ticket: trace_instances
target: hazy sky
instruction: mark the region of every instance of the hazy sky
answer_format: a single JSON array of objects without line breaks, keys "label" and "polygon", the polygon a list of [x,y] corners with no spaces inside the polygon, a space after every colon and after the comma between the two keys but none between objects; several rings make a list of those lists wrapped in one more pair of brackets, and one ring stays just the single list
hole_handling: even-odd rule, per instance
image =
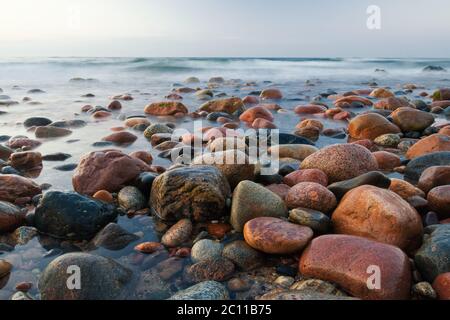
[{"label": "hazy sky", "polygon": [[[71,0],[0,0],[0,56],[280,56],[333,57],[450,57],[450,0],[320,0],[307,1],[301,0]],[[369,5],[378,5],[381,10],[381,30],[369,30],[366,25],[368,15],[365,11]]]}]

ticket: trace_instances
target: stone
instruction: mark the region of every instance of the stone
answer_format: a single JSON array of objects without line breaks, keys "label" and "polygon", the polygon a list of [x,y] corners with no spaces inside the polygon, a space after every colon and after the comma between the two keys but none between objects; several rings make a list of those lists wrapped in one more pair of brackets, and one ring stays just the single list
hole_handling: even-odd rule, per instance
[{"label": "stone", "polygon": [[262,92],[260,94],[260,99],[263,100],[278,100],[283,98],[282,92],[278,89],[274,88],[269,88],[262,90]]},{"label": "stone", "polygon": [[316,114],[323,113],[328,110],[327,109],[327,108],[321,105],[299,105],[294,108],[294,112],[297,114]]},{"label": "stone", "polygon": [[276,290],[267,293],[261,296],[258,300],[301,300],[310,301],[333,300],[355,300],[355,298],[348,297],[344,296],[336,296],[334,295],[321,293],[313,290],[287,290],[279,291],[281,290]]},{"label": "stone", "polygon": [[63,128],[79,128],[83,127],[87,125],[87,122],[83,120],[79,119],[73,119],[71,120],[62,120],[53,122],[48,126]]},{"label": "stone", "polygon": [[252,123],[258,118],[264,119],[270,121],[271,123],[274,119],[274,118],[270,111],[268,111],[265,107],[261,106],[256,106],[248,109],[241,114],[239,118],[240,120],[248,123]]},{"label": "stone", "polygon": [[25,120],[23,124],[25,128],[28,128],[36,126],[36,127],[41,126],[46,126],[53,122],[49,119],[44,117],[30,117]]},{"label": "stone", "polygon": [[[277,144],[283,145],[288,144],[299,144],[314,145],[314,143],[308,139],[304,137],[302,137],[292,134],[280,132],[279,134],[278,132],[278,137]],[[271,141],[271,144],[275,144]]]},{"label": "stone", "polygon": [[35,131],[34,131],[36,138],[53,138],[66,136],[71,134],[73,132],[72,131],[68,129],[50,126],[40,126],[42,127],[37,127]]},{"label": "stone", "polygon": [[320,211],[325,213],[329,213],[331,211],[336,207],[337,203],[336,199],[333,193],[324,186],[314,182],[301,182],[292,187],[289,191],[286,197],[285,201],[288,208],[292,209],[302,207]]},{"label": "stone", "polygon": [[[58,257],[47,266],[40,277],[38,285],[42,300],[110,300],[124,298],[126,294],[126,288],[132,278],[132,271],[128,269],[111,259],[96,255],[76,252],[78,253],[69,253]],[[68,273],[69,267],[74,265],[80,267],[81,281],[81,288],[77,290],[70,289],[67,285]]]},{"label": "stone", "polygon": [[9,232],[13,231],[20,226],[25,224],[25,217],[26,213],[24,212],[18,207],[11,203],[3,201],[0,201],[0,234]]},{"label": "stone", "polygon": [[110,102],[107,108],[110,110],[118,110],[122,109],[122,105],[119,100],[114,100]]},{"label": "stone", "polygon": [[377,170],[378,166],[375,158],[368,149],[356,144],[334,144],[321,149],[304,159],[301,164],[301,169],[320,169],[327,175],[329,183],[347,180],[368,172]]},{"label": "stone", "polygon": [[299,183],[304,182],[314,182],[320,184],[325,187],[328,185],[328,178],[324,172],[318,169],[305,169],[301,170],[297,170],[288,174],[283,178],[283,182],[287,185],[291,187]]},{"label": "stone", "polygon": [[416,283],[412,288],[412,292],[420,298],[425,299],[436,299],[436,293],[431,284],[427,282],[423,281],[422,282]]},{"label": "stone", "polygon": [[428,168],[423,171],[419,179],[418,183],[418,187],[426,193],[435,187],[443,185],[450,185],[450,165],[447,166],[433,166]]},{"label": "stone", "polygon": [[268,217],[287,217],[288,214],[286,206],[282,199],[277,195],[264,187],[251,181],[246,180],[240,182],[234,190],[232,200],[230,219],[230,223],[237,232],[242,232],[245,223],[253,218],[265,216]]},{"label": "stone", "polygon": [[346,234],[359,236],[393,245],[410,252],[419,247],[422,239],[423,230],[421,218],[415,209],[407,202],[395,193],[388,190],[368,185],[363,185],[348,192],[342,199],[332,215],[332,220],[334,231],[340,234]]},{"label": "stone", "polygon": [[126,186],[120,190],[117,197],[119,206],[126,210],[126,211],[131,210],[138,211],[146,206],[146,198],[138,188],[133,186]]},{"label": "stone", "polygon": [[342,290],[337,289],[335,285],[329,282],[318,279],[306,279],[298,281],[291,285],[290,289],[293,290],[312,290],[319,293],[332,295],[337,296],[346,296],[346,294],[341,291]]},{"label": "stone", "polygon": [[372,153],[372,154],[375,158],[377,162],[379,170],[386,171],[391,171],[395,168],[400,166],[401,165],[401,161],[400,157],[393,153],[386,151],[377,151]]},{"label": "stone", "polygon": [[222,252],[222,256],[232,261],[238,268],[242,270],[247,271],[254,269],[262,265],[264,260],[264,255],[260,252],[254,249],[250,246],[244,241],[240,240],[236,240],[225,245]]},{"label": "stone", "polygon": [[277,195],[284,201],[291,187],[285,184],[271,184],[264,187],[271,191]]},{"label": "stone", "polygon": [[392,178],[391,183],[389,187],[389,190],[394,192],[400,196],[405,200],[409,199],[408,198],[416,196],[424,198],[425,197],[425,193],[408,182],[400,179]]},{"label": "stone", "polygon": [[151,254],[160,251],[164,250],[164,246],[161,243],[157,242],[144,242],[135,246],[134,249],[142,253]]},{"label": "stone", "polygon": [[141,117],[130,117],[132,118],[127,118],[124,123],[125,126],[128,127],[132,127],[139,126],[141,125],[146,127],[150,125],[151,124],[149,120],[147,118]]},{"label": "stone", "polygon": [[379,136],[385,134],[391,133],[396,134],[400,133],[400,129],[396,125],[391,123],[384,117],[378,114],[374,113],[368,113],[366,114],[362,114],[357,116],[350,121],[348,127],[348,131],[350,136],[355,139],[368,139],[373,140]]},{"label": "stone", "polygon": [[432,285],[437,295],[440,300],[450,300],[450,272],[446,272],[446,273],[441,274],[435,278]]},{"label": "stone", "polygon": [[199,109],[199,111],[213,112],[225,112],[229,114],[232,114],[237,111],[241,111],[245,109],[244,103],[241,99],[236,97],[221,99],[220,99],[208,101],[201,105]]},{"label": "stone", "polygon": [[129,132],[125,131],[120,131],[122,132],[117,132],[109,135],[103,138],[102,137],[102,141],[108,141],[119,145],[126,144],[130,144],[137,140],[137,136]]},{"label": "stone", "polygon": [[57,238],[81,240],[88,240],[95,236],[97,232],[109,223],[116,219],[117,213],[113,206],[103,202],[98,201],[83,195],[73,192],[47,191],[40,200],[35,210],[34,221],[35,227],[41,232]]},{"label": "stone", "polygon": [[415,108],[415,106],[405,99],[396,97],[389,97],[387,98],[379,101],[374,104],[374,108],[377,109],[381,109],[394,111],[400,108]]},{"label": "stone", "polygon": [[295,281],[293,277],[285,276],[279,276],[279,277],[275,279],[274,284],[275,284],[279,286],[287,288],[288,287],[292,285]]},{"label": "stone", "polygon": [[20,136],[18,137],[11,137],[5,145],[10,148],[15,149],[26,147],[29,150],[33,149],[41,145],[42,144],[40,141],[31,139],[24,137]]},{"label": "stone", "polygon": [[450,100],[450,88],[443,88],[436,90],[432,95],[433,101],[437,101]]},{"label": "stone", "polygon": [[391,147],[395,148],[400,143],[400,139],[399,135],[395,134],[384,134],[374,139],[374,142],[378,145],[384,147]]},{"label": "stone", "polygon": [[218,169],[212,166],[198,166],[194,166],[171,169],[158,176],[153,182],[149,204],[161,219],[171,221],[176,221],[185,217],[191,218],[196,221],[204,221],[217,219],[221,217],[225,214],[226,199],[231,195],[230,187],[226,179]]},{"label": "stone", "polygon": [[47,161],[63,161],[73,156],[70,155],[70,154],[59,152],[55,153],[47,154],[43,156],[42,155],[42,160]]},{"label": "stone", "polygon": [[370,97],[379,98],[385,98],[394,97],[394,94],[389,90],[385,88],[375,88],[369,95]]},{"label": "stone", "polygon": [[428,192],[427,197],[429,208],[433,211],[439,214],[439,217],[444,219],[446,218],[450,218],[450,184],[435,187]]},{"label": "stone", "polygon": [[210,280],[215,281],[224,281],[229,279],[234,272],[235,268],[232,262],[226,258],[220,257],[221,258],[208,259],[200,261],[186,268],[184,277],[187,282],[192,283],[197,283]]},{"label": "stone", "polygon": [[14,203],[16,199],[29,197],[30,199],[36,195],[41,193],[41,188],[33,180],[13,174],[2,174],[0,177],[0,201],[5,201]]},{"label": "stone", "polygon": [[177,257],[171,257],[167,259],[160,262],[155,266],[155,270],[157,271],[159,276],[164,280],[169,280],[178,274],[183,270],[184,264],[184,259]]},{"label": "stone", "polygon": [[136,235],[128,232],[116,223],[109,223],[96,235],[92,242],[96,247],[101,247],[105,248],[109,250],[120,250],[126,247],[131,243],[139,239],[140,238]]},{"label": "stone", "polygon": [[74,190],[83,194],[91,195],[100,190],[105,190],[111,192],[116,192],[126,185],[133,181],[140,173],[151,170],[150,166],[138,159],[129,156],[117,150],[104,150],[102,151],[93,151],[82,156],[78,165],[72,177],[72,182]]},{"label": "stone", "polygon": [[268,217],[259,217],[251,220],[245,224],[243,232],[246,243],[255,249],[270,254],[290,254],[302,250],[313,237],[313,231],[308,227],[303,226],[291,223],[278,218]]},{"label": "stone", "polygon": [[35,170],[42,170],[42,157],[41,153],[37,152],[29,151],[25,151],[23,152],[16,152],[10,155],[9,161],[10,165],[16,169],[24,171]]},{"label": "stone", "polygon": [[437,225],[433,231],[426,237],[425,237],[421,247],[415,254],[414,259],[415,264],[422,277],[429,282],[433,282],[437,276],[443,273],[450,272],[450,224],[444,224],[440,225]]},{"label": "stone", "polygon": [[311,228],[315,232],[313,233],[322,234],[327,233],[331,226],[330,218],[321,212],[314,210],[306,208],[297,208],[289,211],[289,221],[304,226]]},{"label": "stone", "polygon": [[427,112],[422,111],[418,110],[408,107],[402,107],[395,110],[391,115],[394,122],[403,132],[412,131],[422,131],[434,123],[434,119],[433,115]]},{"label": "stone", "polygon": [[167,101],[165,102],[158,102],[152,103],[148,105],[144,108],[144,112],[151,115],[158,116],[172,116],[178,113],[187,114],[188,110],[185,105],[180,102],[176,101]]},{"label": "stone", "polygon": [[430,167],[437,166],[445,166],[450,165],[450,152],[435,152],[423,155],[424,156],[416,157],[407,163],[405,171],[404,176],[406,180],[413,183],[417,183],[420,177],[424,170]]},{"label": "stone", "polygon": [[337,199],[341,199],[347,192],[357,187],[364,185],[372,185],[381,188],[387,188],[391,185],[391,180],[387,176],[382,173],[378,171],[371,171],[351,179],[338,182],[328,185],[328,189],[335,195]]},{"label": "stone", "polygon": [[207,239],[203,239],[198,241],[192,246],[191,255],[191,260],[195,263],[203,260],[212,259],[218,258],[222,256],[223,246],[224,245],[219,242]]},{"label": "stone", "polygon": [[179,246],[188,241],[191,235],[193,226],[192,227],[192,222],[188,219],[181,219],[175,224],[171,227],[166,232],[161,239],[162,244],[168,247],[175,247]]},{"label": "stone", "polygon": [[157,134],[166,133],[171,134],[173,133],[173,129],[164,124],[156,123],[149,126],[145,129],[144,134],[145,138],[150,139],[151,139],[153,135]]},{"label": "stone", "polygon": [[10,148],[6,146],[2,145],[0,145],[0,159],[3,160],[7,160],[14,151]]},{"label": "stone", "polygon": [[9,262],[3,259],[0,259],[0,278],[1,278],[9,274],[13,267]]},{"label": "stone", "polygon": [[311,145],[303,144],[282,144],[278,145],[273,145],[268,148],[268,153],[279,157],[280,158],[291,158],[299,160],[303,160],[312,154],[318,151],[319,149]]},{"label": "stone", "polygon": [[169,300],[229,300],[229,294],[227,288],[219,282],[215,281],[203,281],[186,289],[179,291],[170,297]]},{"label": "stone", "polygon": [[430,153],[444,151],[450,151],[450,137],[445,135],[437,134],[433,134],[425,138],[421,139],[409,148],[406,154],[407,159],[411,159],[425,155]]},{"label": "stone", "polygon": [[[313,239],[309,247],[303,252],[299,264],[299,269],[302,275],[317,278],[335,283],[353,296],[364,299],[371,299],[403,300],[409,298],[411,283],[411,269],[408,257],[397,247],[359,237],[346,235],[324,235]],[[369,276],[368,271],[371,266],[377,266],[382,274],[380,281],[380,289],[374,290],[367,285]]]}]

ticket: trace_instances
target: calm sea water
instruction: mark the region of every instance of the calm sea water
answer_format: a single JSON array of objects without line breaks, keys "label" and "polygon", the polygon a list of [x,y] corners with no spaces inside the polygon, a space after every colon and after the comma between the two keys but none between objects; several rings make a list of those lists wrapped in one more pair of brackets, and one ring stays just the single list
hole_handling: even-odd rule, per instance
[{"label": "calm sea water", "polygon": [[[0,95],[3,100],[19,101],[18,105],[0,106],[0,110],[7,112],[0,115],[0,135],[24,135],[34,137],[33,133],[27,132],[21,123],[30,116],[44,116],[53,120],[72,119],[82,119],[88,122],[86,127],[73,130],[71,136],[55,139],[48,139],[36,150],[44,154],[55,152],[71,153],[72,157],[63,162],[44,162],[44,169],[36,181],[50,183],[55,190],[71,190],[71,172],[56,171],[53,167],[64,163],[77,163],[82,154],[96,149],[92,143],[111,133],[110,128],[122,125],[124,116],[142,115],[144,106],[150,102],[161,100],[175,87],[183,84],[184,79],[191,76],[199,77],[201,83],[187,85],[193,87],[205,87],[209,77],[222,76],[227,80],[240,79],[234,83],[255,82],[250,85],[225,85],[216,92],[243,97],[251,91],[273,86],[280,88],[286,97],[279,104],[290,112],[276,115],[276,123],[282,132],[291,132],[300,119],[291,111],[297,104],[305,104],[313,97],[329,89],[342,92],[369,87],[367,83],[375,81],[378,85],[391,87],[393,91],[401,90],[402,84],[411,83],[423,86],[423,90],[417,90],[407,96],[413,100],[420,91],[431,92],[437,88],[450,86],[450,72],[422,72],[423,67],[430,65],[439,65],[450,71],[450,60],[424,59],[411,60],[401,59],[320,59],[300,58],[296,59],[260,58],[53,58],[20,58],[0,59]],[[0,299],[8,299],[13,293],[15,284],[20,281],[30,281],[34,283],[33,295],[37,296],[36,286],[40,271],[55,257],[45,258],[46,250],[36,238],[24,246],[18,246],[15,251],[0,256],[14,264],[14,270],[6,286],[0,290]],[[124,101],[122,110],[106,121],[95,121],[88,115],[80,113],[80,108],[86,104],[105,106],[110,102],[109,96],[128,92],[134,97],[134,101]],[[144,240],[157,240],[150,217],[141,217],[130,219],[122,217],[119,223],[130,232],[144,231]],[[124,152],[147,150],[153,153],[155,164],[170,165],[168,161],[160,158],[141,133],[139,139],[130,146],[123,148]],[[133,244],[123,250],[116,252],[100,249],[99,253],[121,260],[132,252]],[[192,126],[191,119],[162,119],[150,118],[152,122],[176,122],[178,126],[188,128]],[[185,96],[183,101],[192,112],[202,103],[191,94]],[[318,146],[345,141],[321,137],[318,142]],[[322,119],[327,127],[346,127],[346,122],[327,121]],[[42,104],[34,105],[21,101],[26,96]],[[91,81],[75,82],[69,80],[76,77],[95,79]],[[40,88],[46,93],[32,94],[27,90]],[[93,98],[81,97],[88,93],[95,94]],[[70,144],[67,140],[77,140]]]}]

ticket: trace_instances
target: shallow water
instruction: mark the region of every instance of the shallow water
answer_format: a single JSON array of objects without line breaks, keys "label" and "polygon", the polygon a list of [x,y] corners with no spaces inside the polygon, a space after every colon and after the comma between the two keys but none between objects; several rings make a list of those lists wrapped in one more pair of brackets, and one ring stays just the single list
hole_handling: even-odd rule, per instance
[{"label": "shallow water", "polygon": [[[215,92],[243,97],[251,91],[273,86],[282,90],[285,98],[278,103],[290,112],[275,114],[275,121],[281,132],[291,132],[301,118],[292,111],[296,105],[305,104],[318,94],[330,89],[340,93],[357,89],[367,88],[367,82],[376,81],[379,86],[389,86],[393,91],[400,90],[404,83],[413,83],[425,87],[407,95],[411,99],[420,98],[416,95],[422,91],[431,92],[439,87],[450,86],[450,74],[422,72],[422,68],[427,65],[440,65],[450,70],[450,60],[356,59],[257,59],[155,58],[64,58],[22,59],[16,58],[0,60],[0,87],[3,91],[0,95],[8,95],[12,100],[19,101],[19,105],[0,106],[0,111],[8,112],[0,115],[0,135],[26,135],[33,138],[34,134],[26,131],[22,124],[25,119],[34,116],[44,116],[53,120],[80,119],[88,122],[86,127],[74,129],[70,136],[53,139],[43,139],[43,144],[35,150],[45,154],[57,152],[71,153],[72,157],[62,162],[44,161],[44,167],[39,177],[35,179],[38,183],[51,183],[51,190],[70,190],[72,172],[57,171],[52,167],[68,163],[78,163],[80,156],[90,151],[104,148],[96,148],[91,145],[112,132],[110,128],[122,125],[124,116],[143,115],[143,107],[150,102],[163,100],[172,88],[190,76],[199,77],[202,83],[185,85],[193,87],[206,87],[207,80],[214,76],[222,76],[226,79],[241,79],[237,85],[223,85]],[[35,238],[23,246],[17,246],[13,252],[0,254],[0,258],[10,261],[15,266],[7,283],[0,291],[0,299],[9,299],[14,292],[15,283],[28,280],[34,284],[30,294],[38,298],[37,283],[39,272],[57,256],[43,257],[53,245],[45,237]],[[122,102],[123,108],[109,119],[96,121],[90,116],[79,111],[84,104],[107,106],[110,96],[129,92],[135,100]],[[130,232],[143,232],[144,236],[137,242],[158,240],[152,217],[137,216],[133,218],[120,217],[119,224]],[[128,153],[137,150],[146,150],[151,152],[154,158],[154,164],[168,166],[170,161],[157,157],[158,153],[140,133],[133,132],[140,138],[128,147],[117,147]],[[136,242],[119,251],[97,249],[96,253],[124,261],[132,252]],[[151,122],[174,122],[179,127],[192,129],[192,119],[188,117],[184,119],[148,117]],[[193,94],[185,94],[182,102],[193,112],[203,102],[197,100]],[[315,145],[319,147],[347,141],[321,136]],[[346,121],[334,121],[320,118],[327,128],[347,126]],[[33,101],[40,101],[41,105],[31,105],[22,101],[23,97],[31,97]],[[69,80],[75,77],[92,78],[96,81],[73,82]],[[27,90],[40,88],[46,93],[28,94]],[[63,246],[59,252],[75,250],[69,246]],[[203,126],[219,125],[203,120]],[[88,93],[96,94],[93,98],[80,97]],[[242,84],[255,80],[256,85],[246,86]],[[387,72],[373,72],[377,68]],[[352,112],[360,112],[368,109],[359,109]]]}]

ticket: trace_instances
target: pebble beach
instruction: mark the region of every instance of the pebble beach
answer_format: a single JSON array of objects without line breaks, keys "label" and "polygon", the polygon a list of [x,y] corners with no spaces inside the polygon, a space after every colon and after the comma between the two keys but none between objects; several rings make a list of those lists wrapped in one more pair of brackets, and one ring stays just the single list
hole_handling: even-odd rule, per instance
[{"label": "pebble beach", "polygon": [[[104,300],[115,299],[164,300],[450,300],[450,60],[300,58],[35,58],[31,59],[0,59],[0,300]],[[74,265],[82,276],[76,291],[67,283]]]}]

